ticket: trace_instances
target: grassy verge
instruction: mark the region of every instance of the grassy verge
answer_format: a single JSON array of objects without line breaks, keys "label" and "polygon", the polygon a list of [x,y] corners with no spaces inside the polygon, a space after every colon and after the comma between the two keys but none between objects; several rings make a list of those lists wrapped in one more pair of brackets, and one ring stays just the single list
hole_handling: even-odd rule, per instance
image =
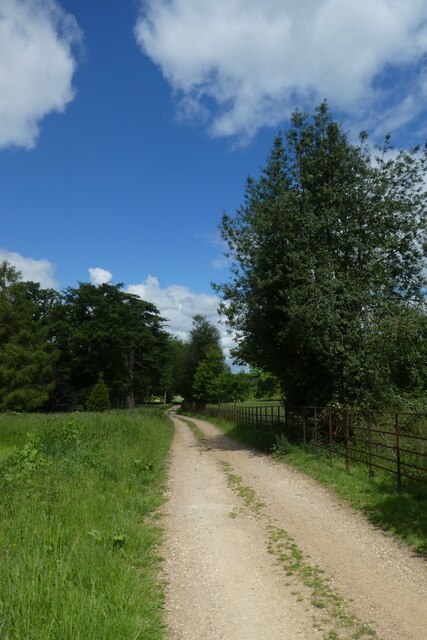
[{"label": "grassy verge", "polygon": [[0,516],[2,523],[0,531],[0,637],[4,640],[114,640],[155,640],[165,637],[162,622],[163,593],[157,579],[158,559],[156,549],[162,535],[154,514],[162,502],[162,486],[165,470],[164,462],[172,434],[171,424],[161,411],[152,410],[101,414],[79,414],[56,416],[0,416],[0,447],[9,451],[0,461]]},{"label": "grassy verge", "polygon": [[373,478],[369,479],[366,467],[354,464],[346,472],[342,458],[334,458],[331,465],[327,453],[309,447],[291,445],[284,439],[277,439],[274,432],[258,430],[222,419],[199,415],[200,419],[207,419],[218,426],[231,437],[252,447],[274,455],[279,459],[307,474],[334,491],[354,508],[362,511],[373,524],[395,535],[408,544],[420,554],[427,555],[427,486],[420,483],[405,483],[401,492],[397,491],[395,477],[378,470]]}]

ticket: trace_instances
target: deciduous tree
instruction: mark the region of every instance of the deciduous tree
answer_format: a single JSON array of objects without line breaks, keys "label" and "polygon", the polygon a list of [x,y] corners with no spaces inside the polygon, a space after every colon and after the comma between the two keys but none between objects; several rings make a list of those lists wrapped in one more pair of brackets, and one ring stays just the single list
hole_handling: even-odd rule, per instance
[{"label": "deciduous tree", "polygon": [[181,369],[182,377],[179,392],[184,398],[186,404],[192,405],[196,399],[194,393],[194,379],[197,369],[200,364],[206,357],[210,349],[213,347],[221,351],[219,330],[204,316],[198,313],[193,319],[193,323],[186,349],[183,355],[184,356]]}]

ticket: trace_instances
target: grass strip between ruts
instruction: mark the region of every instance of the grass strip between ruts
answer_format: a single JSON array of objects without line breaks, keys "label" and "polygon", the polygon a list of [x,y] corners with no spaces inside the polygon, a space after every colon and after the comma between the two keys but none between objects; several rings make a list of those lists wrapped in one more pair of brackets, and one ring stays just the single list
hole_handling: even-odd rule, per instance
[{"label": "grass strip between ruts", "polygon": [[[292,587],[291,595],[295,597],[297,601],[308,601],[312,606],[312,620],[313,628],[322,632],[322,640],[353,640],[365,638],[379,638],[369,624],[360,620],[352,611],[344,599],[332,588],[330,579],[324,575],[324,571],[318,565],[312,565],[293,539],[285,530],[274,525],[264,509],[264,505],[258,498],[254,489],[244,483],[242,477],[235,473],[231,465],[222,460],[220,464],[233,491],[238,494],[245,506],[253,512],[259,519],[263,521],[266,529],[268,552],[275,558],[276,564],[283,569],[288,581],[285,586]],[[234,509],[229,515],[234,518],[239,517],[239,513]]]}]

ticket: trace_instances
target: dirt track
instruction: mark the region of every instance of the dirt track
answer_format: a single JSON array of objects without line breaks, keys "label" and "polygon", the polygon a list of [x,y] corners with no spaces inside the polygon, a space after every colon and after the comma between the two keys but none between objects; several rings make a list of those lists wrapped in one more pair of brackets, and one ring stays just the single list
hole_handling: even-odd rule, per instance
[{"label": "dirt track", "polygon": [[170,460],[168,502],[165,511],[166,542],[164,551],[167,586],[167,620],[170,640],[329,640],[377,637],[383,640],[427,640],[427,564],[395,541],[367,523],[363,517],[340,503],[339,499],[307,477],[284,465],[233,442],[208,423],[192,419],[203,438],[196,437],[187,424],[172,414],[176,429]]}]

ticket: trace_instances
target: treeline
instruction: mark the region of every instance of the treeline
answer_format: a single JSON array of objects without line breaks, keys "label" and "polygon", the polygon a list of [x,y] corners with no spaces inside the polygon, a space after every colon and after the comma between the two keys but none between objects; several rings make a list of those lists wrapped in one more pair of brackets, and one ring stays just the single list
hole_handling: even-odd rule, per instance
[{"label": "treeline", "polygon": [[195,316],[189,340],[185,342],[173,337],[165,329],[166,318],[162,318],[154,305],[124,291],[122,285],[80,283],[76,288],[68,288],[61,292],[51,289],[43,289],[38,283],[22,281],[20,272],[4,260],[0,265],[0,410],[5,411],[63,411],[79,409],[131,408],[147,402],[154,396],[170,401],[176,394],[182,396],[189,405],[240,400],[257,391],[258,385],[266,377],[256,373],[250,375],[233,373],[225,361],[218,330],[203,316]]},{"label": "treeline", "polygon": [[163,328],[164,321],[155,306],[123,291],[121,285],[80,283],[77,288],[68,288],[61,292],[42,288],[36,282],[23,282],[18,271],[4,260],[0,268],[0,406],[2,410],[28,411],[37,410],[68,410],[85,406],[91,390],[101,378],[106,383],[112,407],[133,407],[138,402],[142,402],[150,395],[168,386],[167,376],[169,352],[169,336]]},{"label": "treeline", "polygon": [[286,135],[278,135],[260,177],[248,179],[244,203],[234,216],[224,215],[221,224],[222,237],[227,244],[231,273],[230,281],[216,286],[223,299],[222,310],[238,341],[234,356],[240,361],[270,372],[279,379],[282,392],[288,403],[295,406],[339,403],[356,406],[427,407],[427,309],[426,304],[427,146],[395,151],[388,135],[381,147],[370,145],[364,131],[354,144],[323,102],[312,116],[295,111]]},{"label": "treeline", "polygon": [[200,408],[209,403],[238,402],[249,398],[266,397],[272,397],[279,393],[278,382],[273,376],[253,369],[249,372],[233,372],[226,362],[220,341],[219,330],[202,315],[196,315],[193,319],[193,325],[188,341],[184,343],[175,340],[175,354],[173,360],[173,371],[172,376],[176,390],[184,399],[184,405],[188,408]]}]

